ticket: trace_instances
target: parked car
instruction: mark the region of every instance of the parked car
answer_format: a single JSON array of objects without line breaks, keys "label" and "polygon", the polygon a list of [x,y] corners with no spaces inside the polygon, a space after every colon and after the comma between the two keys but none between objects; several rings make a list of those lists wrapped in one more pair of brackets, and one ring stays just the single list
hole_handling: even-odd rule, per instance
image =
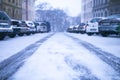
[{"label": "parked car", "polygon": [[13,29],[13,34],[11,34],[11,37],[14,37],[16,35],[23,36],[23,35],[28,33],[29,32],[29,28],[20,20],[14,20],[12,19],[11,21],[11,25]]},{"label": "parked car", "polygon": [[40,23],[39,21],[40,27],[40,32],[42,33],[46,32],[50,32],[51,31],[51,27],[49,22],[45,21],[41,21]]},{"label": "parked car", "polygon": [[29,28],[28,34],[32,34],[31,33],[33,34],[37,32],[36,31],[35,25],[33,21],[22,21],[27,25],[25,26]]},{"label": "parked car", "polygon": [[73,28],[74,26],[72,24],[71,26],[67,28],[67,32],[73,32]]},{"label": "parked car", "polygon": [[120,34],[120,24],[117,28],[118,33]]},{"label": "parked car", "polygon": [[100,21],[105,18],[101,17],[96,17],[98,18],[94,18],[89,21],[86,25],[86,33],[89,35],[91,35],[99,33],[99,27],[98,29],[99,25],[99,21]]},{"label": "parked car", "polygon": [[1,11],[0,12],[0,40],[4,39],[5,36],[7,36],[13,32],[13,30],[11,26],[10,27],[11,23],[10,18],[5,12]]},{"label": "parked car", "polygon": [[47,28],[47,32],[50,32],[51,31],[51,27],[50,22],[46,21],[44,21],[46,24]]},{"label": "parked car", "polygon": [[79,34],[80,33],[82,34],[85,33],[86,29],[86,27],[85,23],[80,23],[78,27]]},{"label": "parked car", "polygon": [[106,37],[107,36],[111,34],[116,34],[116,35],[120,34],[120,14],[115,14],[117,15],[112,15],[107,17],[107,19],[101,20],[99,23],[100,27],[99,25],[99,30],[101,35]]},{"label": "parked car", "polygon": [[75,33],[79,33],[79,27],[78,29],[79,25],[77,25],[73,27],[73,32]]},{"label": "parked car", "polygon": [[37,34],[38,33],[40,32],[40,26],[39,22],[34,22]]}]

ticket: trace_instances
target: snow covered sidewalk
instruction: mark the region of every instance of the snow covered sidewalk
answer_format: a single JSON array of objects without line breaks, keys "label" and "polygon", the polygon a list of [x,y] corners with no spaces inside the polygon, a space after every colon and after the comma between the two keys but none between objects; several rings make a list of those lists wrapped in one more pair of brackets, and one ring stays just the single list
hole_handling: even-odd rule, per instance
[{"label": "snow covered sidewalk", "polygon": [[15,38],[11,38],[1,41],[0,42],[0,62],[4,60],[17,53],[25,48],[30,45],[43,38],[51,34],[52,33],[48,34],[49,33],[46,33],[42,34],[36,34],[28,36],[17,37]]},{"label": "snow covered sidewalk", "polygon": [[95,36],[97,35],[89,36],[85,34],[78,34],[66,33],[77,38],[81,40],[85,41],[94,45],[97,47],[98,47],[103,50],[109,52],[118,57],[120,57],[120,38],[118,37],[119,38],[111,37],[107,37],[97,36],[99,35]]},{"label": "snow covered sidewalk", "polygon": [[25,60],[25,64],[20,68],[16,74],[12,76],[9,80],[120,80],[119,74],[116,73],[109,65],[104,62],[99,58],[81,45],[77,43],[77,42],[66,36],[62,33],[57,33],[41,45],[37,51],[29,58]]}]

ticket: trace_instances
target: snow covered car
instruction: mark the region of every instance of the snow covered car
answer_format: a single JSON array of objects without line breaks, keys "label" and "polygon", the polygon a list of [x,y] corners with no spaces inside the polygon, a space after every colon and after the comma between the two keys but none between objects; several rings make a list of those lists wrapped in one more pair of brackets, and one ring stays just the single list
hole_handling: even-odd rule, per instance
[{"label": "snow covered car", "polygon": [[74,26],[72,24],[71,26],[67,28],[67,32],[73,32],[73,28]]},{"label": "snow covered car", "polygon": [[78,27],[79,33],[83,34],[84,32],[85,34],[86,27],[85,23],[80,23]]},{"label": "snow covered car", "polygon": [[77,25],[73,27],[73,32],[75,33],[79,33],[79,25]]},{"label": "snow covered car", "polygon": [[0,12],[0,40],[4,39],[5,36],[7,36],[13,32],[13,30],[11,26],[10,27],[11,23],[10,18],[5,12],[1,11]]},{"label": "snow covered car", "polygon": [[89,21],[86,25],[86,32],[88,35],[92,35],[96,33],[99,33],[99,27],[98,29],[99,25],[99,21],[100,21],[105,18],[99,17],[95,18],[94,18]]},{"label": "snow covered car", "polygon": [[40,32],[40,26],[39,22],[34,22],[37,34],[38,33]]},{"label": "snow covered car", "polygon": [[39,21],[40,27],[40,32],[42,33],[46,32],[50,32],[51,31],[51,27],[49,22],[45,21],[41,21],[40,23]]},{"label": "snow covered car", "polygon": [[112,15],[107,17],[107,19],[102,20],[98,23],[100,24],[99,29],[101,35],[106,37],[107,36],[111,34],[116,34],[116,35],[120,34],[120,14],[115,14],[117,15]]},{"label": "snow covered car", "polygon": [[14,35],[13,36],[17,35],[22,36],[25,34],[27,34],[27,33],[29,30],[30,29],[26,26],[24,26],[26,25],[21,22],[23,21],[17,20],[13,20],[12,18],[11,23],[11,25],[13,29],[13,34],[10,36]]},{"label": "snow covered car", "polygon": [[36,33],[36,30],[35,25],[33,21],[24,21],[26,25],[26,27],[30,28],[29,29],[28,33],[32,33],[32,34]]}]

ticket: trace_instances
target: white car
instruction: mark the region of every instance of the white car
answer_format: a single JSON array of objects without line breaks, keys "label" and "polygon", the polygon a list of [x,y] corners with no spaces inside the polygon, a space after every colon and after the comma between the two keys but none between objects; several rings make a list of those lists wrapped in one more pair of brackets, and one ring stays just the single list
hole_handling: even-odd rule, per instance
[{"label": "white car", "polygon": [[35,33],[36,31],[35,25],[33,21],[25,21],[26,24],[29,29],[30,33]]},{"label": "white car", "polygon": [[94,18],[89,21],[86,26],[86,33],[89,35],[91,35],[99,33],[99,27],[98,29],[99,25],[99,21],[100,21],[105,18],[100,17],[98,18]]}]

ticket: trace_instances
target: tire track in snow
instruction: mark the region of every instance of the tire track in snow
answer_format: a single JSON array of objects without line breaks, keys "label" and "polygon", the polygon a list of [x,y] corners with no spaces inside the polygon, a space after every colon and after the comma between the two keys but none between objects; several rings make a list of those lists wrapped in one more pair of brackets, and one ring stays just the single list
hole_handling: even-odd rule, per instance
[{"label": "tire track in snow", "polygon": [[82,65],[77,61],[73,59],[72,58],[71,56],[67,56],[66,58],[65,56],[65,61],[67,65],[71,67],[75,72],[79,73],[80,74],[76,76],[78,77],[73,79],[74,80],[101,80],[99,79],[93,75],[92,74],[89,69]]},{"label": "tire track in snow", "polygon": [[67,36],[78,42],[78,43],[83,45],[84,47],[90,51],[91,51],[96,55],[102,60],[108,64],[117,72],[118,72],[118,73],[120,77],[120,58],[115,56],[110,53],[106,52],[95,46],[85,41],[83,41],[77,38],[67,34],[64,34]]},{"label": "tire track in snow", "polygon": [[55,34],[51,34],[47,36],[42,39],[41,39],[38,41],[30,45],[24,49],[12,56],[5,60],[0,63],[0,80],[6,80],[10,77],[24,64],[24,60],[31,56],[40,46],[40,44],[41,46],[43,42],[44,42],[54,35]]}]

